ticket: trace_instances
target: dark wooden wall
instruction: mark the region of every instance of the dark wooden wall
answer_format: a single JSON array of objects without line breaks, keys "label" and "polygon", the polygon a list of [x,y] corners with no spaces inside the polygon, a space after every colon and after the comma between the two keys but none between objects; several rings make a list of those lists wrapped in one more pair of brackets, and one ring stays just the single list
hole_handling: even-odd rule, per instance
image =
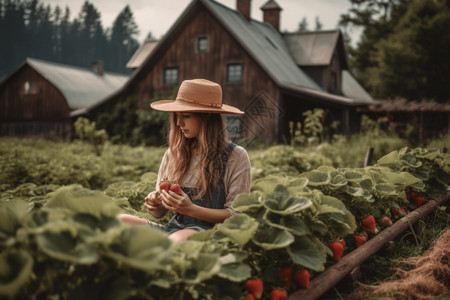
[{"label": "dark wooden wall", "polygon": [[[164,90],[163,79],[164,67],[179,67],[179,84],[185,79],[204,78],[217,82],[222,86],[224,103],[235,106],[244,110],[263,97],[265,103],[272,103],[276,105],[279,101],[280,95],[277,86],[233,38],[207,10],[202,7],[193,19],[188,23],[180,34],[172,42],[170,47],[151,69],[140,85],[141,86],[139,96],[141,104],[146,99],[152,98],[156,91]],[[247,114],[243,117],[243,123],[250,135],[256,135],[268,141],[274,141],[279,137],[278,116],[275,112],[266,121],[264,133],[255,119],[255,115]],[[226,67],[228,63],[243,63],[243,82],[236,84],[227,84],[226,79]],[[209,53],[196,53],[196,39],[197,35],[207,35],[209,39]]]},{"label": "dark wooden wall", "polygon": [[[49,134],[65,135],[65,132],[70,123],[69,116],[70,113],[67,101],[60,91],[56,88],[40,74],[27,64],[25,64],[14,74],[3,83],[0,87],[0,135],[19,136],[35,136]],[[30,94],[25,94],[25,83],[28,81],[30,85]]]}]

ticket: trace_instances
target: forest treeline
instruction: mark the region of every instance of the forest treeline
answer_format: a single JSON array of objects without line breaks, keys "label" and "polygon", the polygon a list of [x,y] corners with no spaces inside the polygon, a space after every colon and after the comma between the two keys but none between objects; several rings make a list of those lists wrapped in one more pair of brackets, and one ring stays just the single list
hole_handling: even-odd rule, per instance
[{"label": "forest treeline", "polygon": [[410,100],[435,100],[441,102],[450,102],[450,94],[449,86],[450,78],[450,0],[349,0],[352,6],[348,13],[341,15],[340,26],[344,32],[355,27],[362,29],[362,37],[355,47],[347,46],[350,68],[353,74],[358,80],[371,94],[375,99],[390,99],[400,97]]},{"label": "forest treeline", "polygon": [[84,2],[78,16],[72,17],[72,13],[68,7],[61,8],[58,4],[53,8],[49,5],[44,5],[40,0],[0,0],[0,79],[10,73],[23,63],[27,57],[36,58],[71,65],[89,68],[92,62],[98,60],[103,61],[105,71],[109,71],[121,73],[129,73],[126,64],[139,45],[137,38],[139,30],[130,7],[126,5],[118,14],[113,23],[111,28],[103,28],[101,14],[95,6],[88,1]]},{"label": "forest treeline", "polygon": [[[400,97],[412,100],[436,100],[440,102],[450,102],[449,84],[450,76],[450,0],[348,0],[352,7],[341,16],[338,26],[348,38],[350,29],[358,28],[362,32],[360,40],[353,46],[347,38],[346,43],[350,71],[375,99],[391,99]],[[88,68],[93,60],[103,60],[106,71],[129,73],[126,64],[140,44],[137,40],[138,27],[134,20],[133,13],[128,5],[118,14],[111,28],[103,28],[100,13],[93,4],[86,0],[77,16],[72,19],[72,12],[67,8],[45,6],[38,0],[0,0],[0,79],[15,70],[27,57],[31,57]],[[299,23],[299,31],[308,31],[306,19]],[[323,29],[320,20],[316,17],[316,30]]]}]

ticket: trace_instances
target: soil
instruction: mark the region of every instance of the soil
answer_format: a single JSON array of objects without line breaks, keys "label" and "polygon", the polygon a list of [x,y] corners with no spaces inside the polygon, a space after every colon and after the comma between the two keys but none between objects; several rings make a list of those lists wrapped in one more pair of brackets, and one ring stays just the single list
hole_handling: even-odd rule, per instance
[{"label": "soil", "polygon": [[433,246],[420,257],[408,259],[404,262],[414,267],[408,271],[400,269],[395,270],[400,279],[391,281],[385,282],[377,286],[363,287],[359,287],[350,294],[344,297],[346,300],[367,299],[412,299],[417,300],[440,299],[450,299],[450,229],[447,229],[435,242]]}]

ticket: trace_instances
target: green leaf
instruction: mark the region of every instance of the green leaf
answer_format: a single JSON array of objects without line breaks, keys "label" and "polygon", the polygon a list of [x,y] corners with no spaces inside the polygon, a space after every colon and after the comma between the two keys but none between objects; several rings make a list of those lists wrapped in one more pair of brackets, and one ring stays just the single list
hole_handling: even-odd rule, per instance
[{"label": "green leaf", "polygon": [[316,171],[311,171],[303,174],[301,175],[304,176],[307,180],[308,178],[308,185],[312,186],[316,186],[325,185],[329,184],[330,180],[330,178],[329,173],[322,172]]},{"label": "green leaf", "polygon": [[166,268],[166,264],[164,261],[166,258],[171,256],[171,249],[172,243],[167,234],[161,231],[145,226],[133,226],[131,227],[126,227],[121,231],[119,236],[114,239],[115,243],[109,245],[109,251],[106,252],[106,255],[116,260],[118,264],[123,264],[139,270],[150,272]]},{"label": "green leaf", "polygon": [[250,278],[252,269],[247,265],[242,263],[231,263],[229,264],[222,265],[217,275],[222,278],[224,278],[230,281],[235,282],[241,282],[249,278]]},{"label": "green leaf", "polygon": [[27,203],[23,201],[19,200],[14,200],[7,202],[2,202],[0,208],[0,230],[10,235],[14,234],[16,229],[20,226],[20,220],[25,214],[27,210]]},{"label": "green leaf", "polygon": [[227,236],[230,240],[234,242],[242,248],[250,239],[254,234],[257,229],[259,224],[256,220],[245,214],[239,213],[240,214],[235,214],[228,218],[223,223],[216,226],[217,230],[221,232]]},{"label": "green leaf", "polygon": [[349,169],[351,170],[346,170],[343,174],[344,177],[350,182],[358,182],[362,180],[363,179],[363,175],[362,173],[355,170]]},{"label": "green leaf", "polygon": [[284,224],[288,231],[290,232],[296,236],[301,236],[305,235],[310,234],[310,231],[308,227],[301,218],[293,215],[287,215],[283,217]]},{"label": "green leaf", "polygon": [[323,248],[319,247],[319,245],[308,236],[299,236],[295,238],[295,241],[286,249],[291,258],[295,263],[300,265],[306,268],[311,269],[318,272],[323,270],[323,265],[326,261],[326,253]]},{"label": "green leaf", "polygon": [[67,231],[62,231],[58,233],[50,232],[46,232],[39,234],[36,238],[37,243],[41,251],[53,258],[59,260],[73,263],[90,265],[95,263],[98,261],[99,255],[96,249],[93,245],[81,242],[78,242],[78,237]]},{"label": "green leaf", "polygon": [[273,199],[268,199],[264,202],[264,206],[269,210],[275,213],[282,215],[287,215],[299,212],[300,211],[306,209],[312,205],[312,201],[308,198],[303,196],[291,196],[291,197],[280,200],[282,201],[277,201]]},{"label": "green leaf", "polygon": [[33,259],[29,253],[22,250],[9,249],[0,253],[0,296],[6,296],[12,299],[16,297],[13,297],[18,294],[20,290],[24,287],[31,278],[32,274],[33,263]]},{"label": "green leaf", "polygon": [[120,209],[112,202],[110,198],[101,193],[80,188],[77,186],[71,186],[67,187],[63,187],[52,193],[45,207],[55,209],[66,209],[70,211],[75,212],[94,215],[99,219],[102,215],[114,217],[120,213]]},{"label": "green leaf", "polygon": [[270,250],[284,248],[294,242],[294,236],[285,229],[282,229],[274,227],[266,227],[264,228],[260,228],[252,238],[253,243],[254,243],[265,250]]},{"label": "green leaf", "polygon": [[243,193],[238,195],[235,199],[232,204],[232,208],[237,211],[242,212],[252,212],[256,211],[262,206],[261,197],[258,193]]}]

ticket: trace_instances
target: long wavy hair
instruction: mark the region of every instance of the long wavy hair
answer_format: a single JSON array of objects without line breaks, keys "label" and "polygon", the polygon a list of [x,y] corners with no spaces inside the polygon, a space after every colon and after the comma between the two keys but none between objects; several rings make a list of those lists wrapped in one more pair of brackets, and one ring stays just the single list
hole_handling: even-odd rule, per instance
[{"label": "long wavy hair", "polygon": [[230,141],[221,115],[214,113],[191,113],[200,118],[200,123],[199,134],[197,138],[186,138],[181,130],[177,125],[177,113],[171,113],[168,135],[168,144],[171,153],[167,175],[170,180],[176,182],[180,182],[185,176],[191,161],[193,148],[198,148],[198,152],[200,156],[199,164],[195,175],[196,179],[194,185],[197,190],[196,198],[201,198],[206,194],[211,193],[215,188],[223,170],[222,159],[221,155],[228,145]]}]

